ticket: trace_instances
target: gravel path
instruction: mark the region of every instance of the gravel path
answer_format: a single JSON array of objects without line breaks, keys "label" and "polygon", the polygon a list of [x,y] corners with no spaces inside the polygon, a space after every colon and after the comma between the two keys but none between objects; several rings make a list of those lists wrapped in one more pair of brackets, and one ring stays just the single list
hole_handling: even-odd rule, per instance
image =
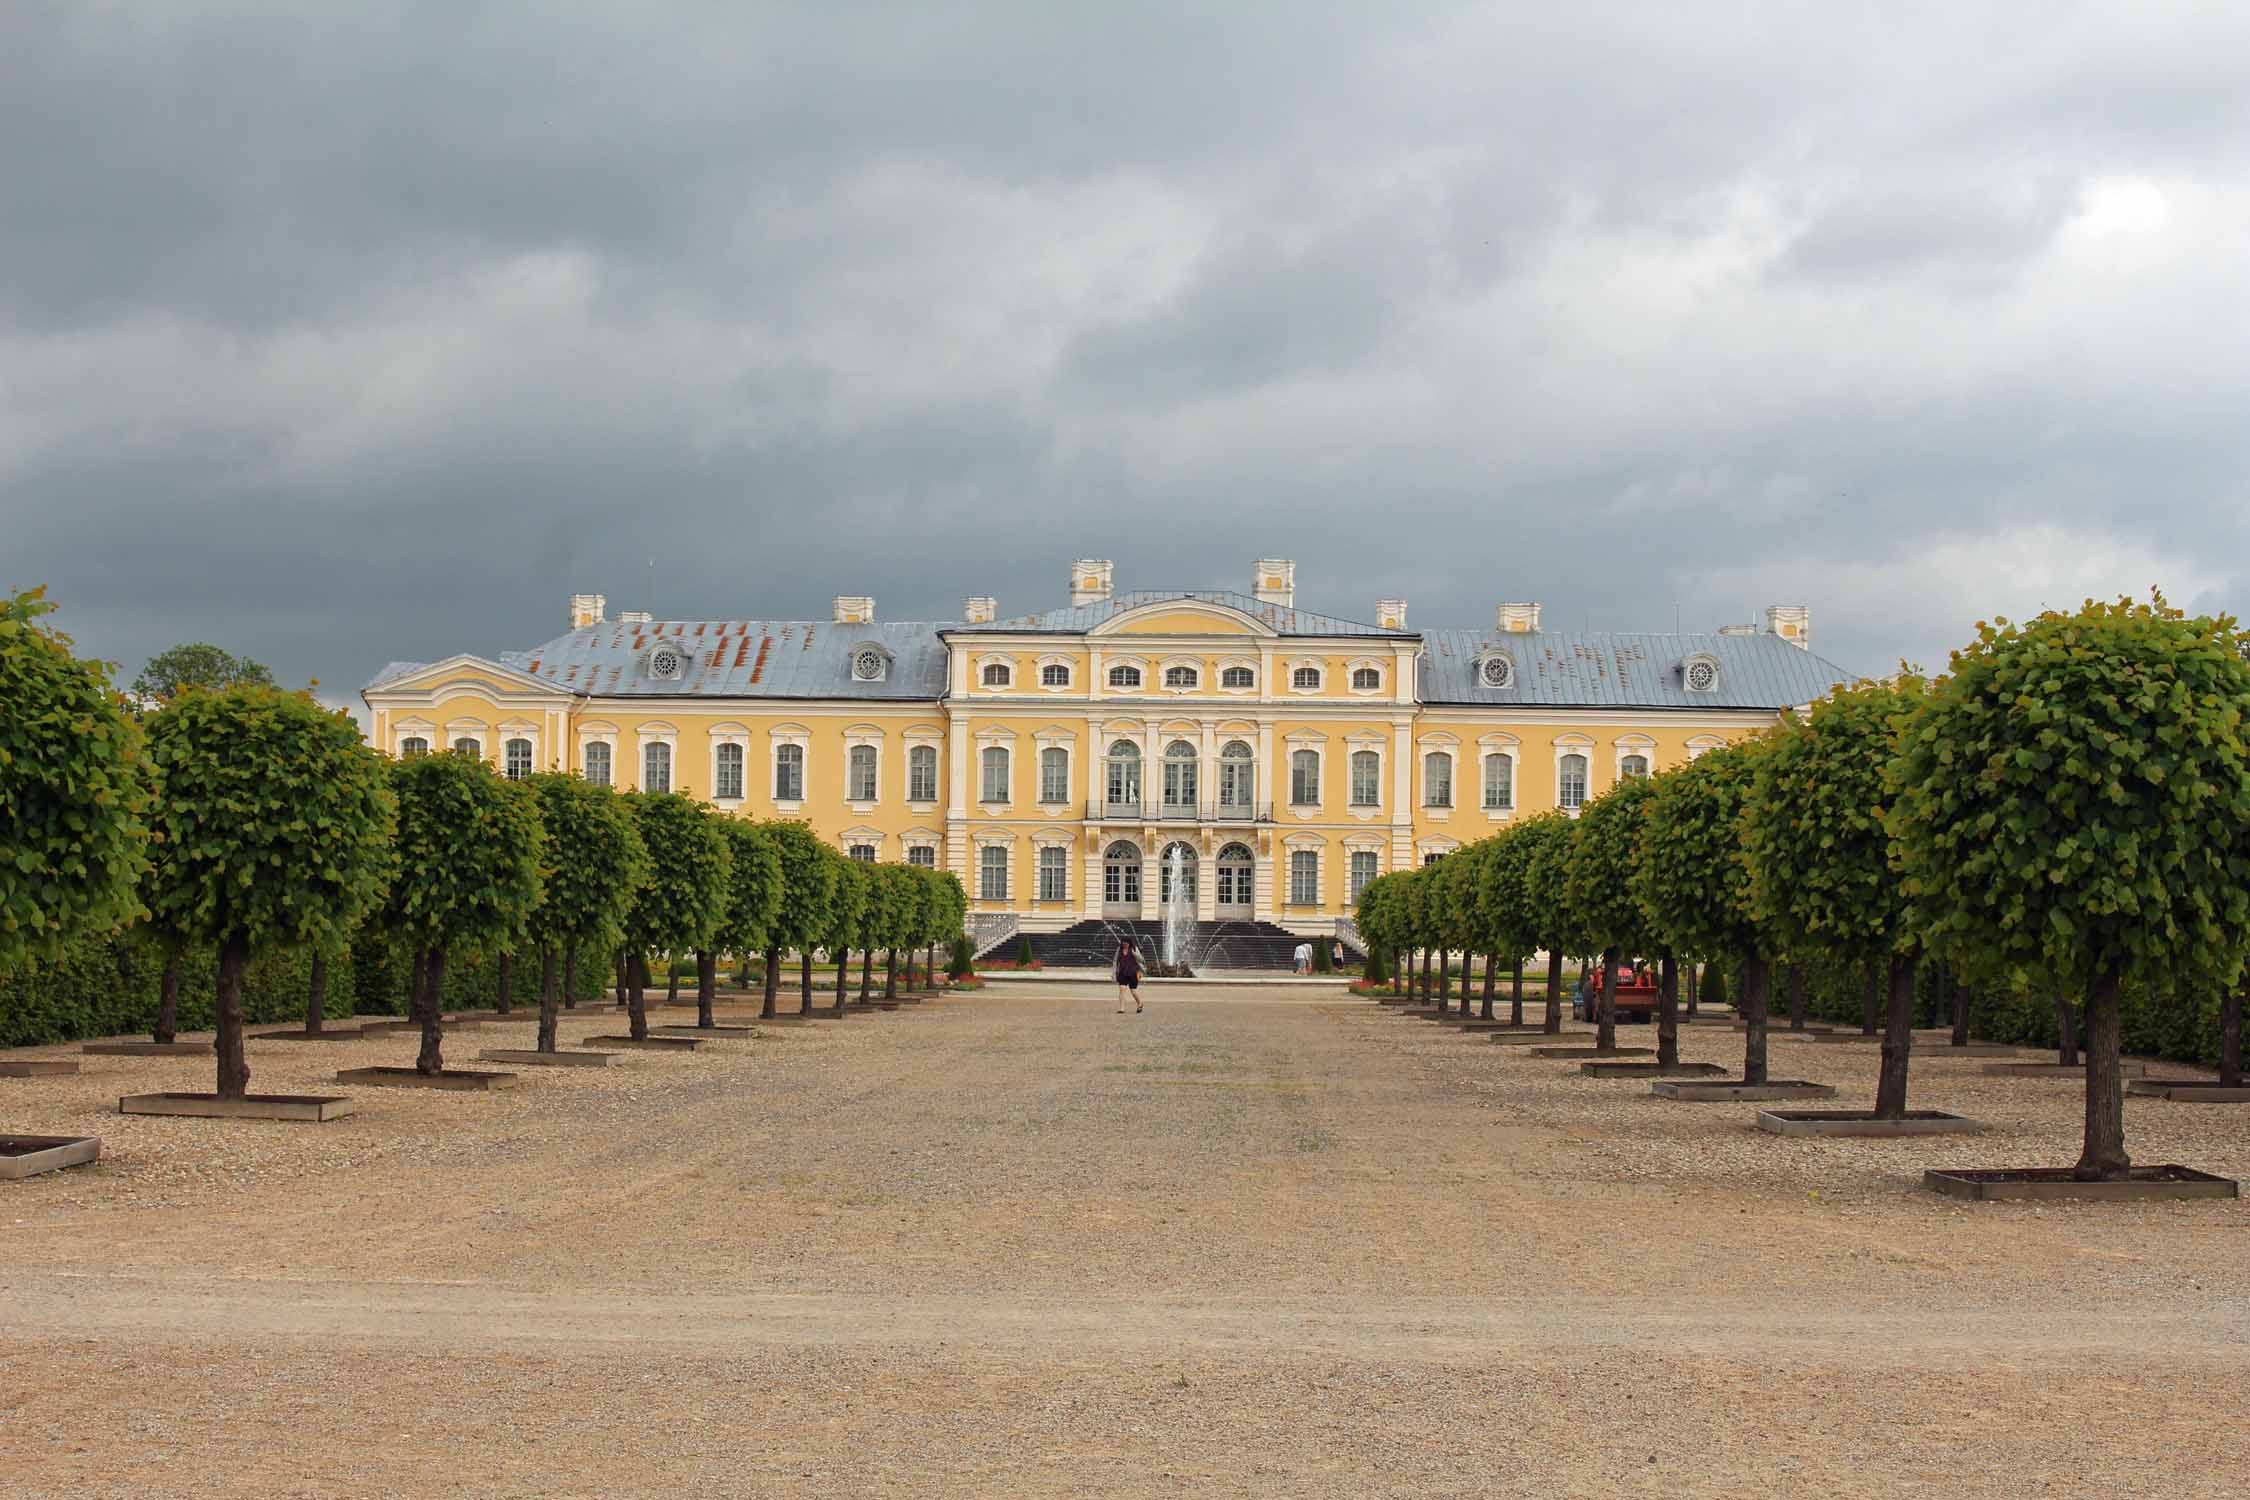
[{"label": "gravel path", "polygon": [[[0,1125],[27,1133],[100,1132],[104,1162],[0,1189],[0,1495],[280,1496],[961,1495],[2234,1495],[2250,1389],[2250,1211],[2235,1203],[2088,1208],[1956,1205],[1916,1186],[1925,1165],[2066,1163],[2076,1153],[2077,1085],[1982,1077],[1979,1059],[1918,1058],[1914,1103],[1957,1109],[1993,1126],[1982,1138],[1787,1141],[1750,1130],[1750,1105],[1681,1104],[1328,992],[1158,989],[1146,1016],[1115,1017],[1103,988],[1041,982],[595,1070],[536,1072],[495,1096],[363,1090],[355,1117],[319,1127],[118,1117],[119,1093],[210,1086],[204,1060],[88,1058],[79,1077],[0,1081]],[[2129,1101],[2135,1156],[2250,1176],[2250,1109]],[[358,1043],[253,1043],[254,1089],[332,1091],[336,1068],[411,1060],[410,1037]],[[1776,1072],[1816,1077],[1869,1102],[1874,1049],[1775,1042]],[[1690,1059],[1739,1063],[1738,1035],[1699,1027],[1685,1038]],[[452,1061],[519,1040],[513,1024],[453,1038]],[[618,1025],[607,1014],[566,1020],[565,1041]]]}]

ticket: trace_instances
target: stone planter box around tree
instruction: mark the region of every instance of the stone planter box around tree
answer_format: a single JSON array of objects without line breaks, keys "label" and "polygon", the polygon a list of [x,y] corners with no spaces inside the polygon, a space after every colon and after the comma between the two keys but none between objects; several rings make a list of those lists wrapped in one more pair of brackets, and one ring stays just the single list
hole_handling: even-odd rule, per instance
[{"label": "stone planter box around tree", "polygon": [[1652,1057],[1655,1049],[1646,1047],[1615,1047],[1604,1049],[1596,1045],[1562,1045],[1558,1046],[1535,1046],[1530,1049],[1530,1056],[1546,1059],[1626,1058],[1634,1057]]},{"label": "stone planter box around tree", "polygon": [[359,1026],[346,1025],[325,1028],[319,1032],[312,1032],[299,1028],[249,1033],[247,1040],[302,1041],[322,1042],[329,1041],[357,1041],[366,1039],[367,1033]]},{"label": "stone planter box around tree", "polygon": [[608,1066],[618,1058],[618,1053],[592,1051],[543,1053],[530,1049],[495,1048],[480,1050],[478,1060],[532,1066],[595,1067]]},{"label": "stone planter box around tree", "polygon": [[[395,1020],[370,1023],[362,1027],[362,1034],[369,1037],[409,1032],[419,1034],[422,1029],[422,1023],[414,1020]],[[447,1032],[479,1029],[482,1023],[475,1020],[462,1020],[446,1016],[440,1021],[441,1030]]]},{"label": "stone planter box around tree", "polygon": [[1534,1022],[1514,1023],[1502,1020],[1461,1019],[1455,1018],[1454,1025],[1461,1031],[1476,1033],[1516,1033],[1521,1034],[1537,1032],[1542,1028]]},{"label": "stone planter box around tree", "polygon": [[656,1051],[694,1051],[707,1044],[701,1037],[654,1035],[637,1040],[629,1035],[591,1036],[580,1040],[580,1047],[610,1047]]},{"label": "stone planter box around tree", "polygon": [[1550,1033],[1536,1027],[1524,1030],[1492,1033],[1487,1038],[1491,1043],[1504,1046],[1523,1046],[1532,1047],[1561,1044],[1576,1039],[1593,1037],[1595,1032],[1573,1028]]},{"label": "stone planter box around tree", "polygon": [[[1985,1063],[1979,1070],[1984,1075],[2002,1077],[2084,1079],[2086,1070],[2083,1064],[2064,1064],[2057,1062],[2020,1062]],[[2120,1061],[2120,1077],[2135,1078],[2146,1074],[2146,1063],[2138,1061]]]},{"label": "stone planter box around tree", "polygon": [[2046,1200],[2141,1201],[2239,1197],[2237,1182],[2179,1165],[2134,1166],[2126,1178],[2106,1181],[2079,1181],[2069,1168],[1927,1170],[1922,1181],[1925,1187],[1950,1196],[1975,1201],[2042,1201]]},{"label": "stone planter box around tree", "polygon": [[79,1060],[68,1058],[34,1058],[30,1059],[0,1059],[0,1077],[32,1077],[77,1074],[80,1070]]},{"label": "stone planter box around tree", "polygon": [[346,1096],[280,1095],[250,1094],[238,1099],[218,1097],[215,1093],[162,1092],[121,1097],[119,1113],[207,1118],[324,1122],[346,1117],[356,1113],[356,1102]]},{"label": "stone planter box around tree", "polygon": [[2232,1103],[2250,1102],[2250,1085],[2225,1085],[2215,1081],[2160,1078],[2140,1078],[2129,1081],[2126,1086],[2127,1094],[2137,1097],[2154,1098],[2175,1102]]},{"label": "stone planter box around tree", "polygon": [[14,1180],[98,1160],[102,1144],[97,1137],[20,1136],[0,1135],[0,1180]]},{"label": "stone planter box around tree", "polygon": [[399,1066],[377,1066],[342,1070],[336,1074],[337,1081],[384,1087],[425,1088],[452,1091],[490,1091],[515,1087],[519,1079],[513,1073],[476,1070],[444,1069],[434,1074],[426,1074],[413,1067]]},{"label": "stone planter box around tree", "polygon": [[1985,1127],[1978,1121],[1939,1110],[1909,1110],[1898,1120],[1879,1119],[1873,1111],[1760,1110],[1757,1122],[1761,1129],[1774,1134],[1795,1137],[1820,1136],[1888,1138],[1929,1135],[1977,1133]]},{"label": "stone planter box around tree", "polygon": [[1737,1082],[1699,1082],[1661,1081],[1651,1082],[1651,1092],[1658,1097],[1691,1102],[1748,1102],[1837,1097],[1836,1087],[1802,1080],[1772,1080],[1766,1083],[1754,1085]]},{"label": "stone planter box around tree", "polygon": [[758,1035],[757,1028],[750,1025],[716,1024],[710,1027],[702,1027],[689,1024],[667,1025],[651,1028],[656,1034],[667,1037],[684,1037],[711,1040],[748,1040]]},{"label": "stone planter box around tree", "polygon": [[1725,1075],[1728,1070],[1724,1065],[1698,1062],[1685,1062],[1666,1065],[1651,1061],[1589,1061],[1580,1064],[1582,1073],[1594,1077],[1708,1077]]},{"label": "stone planter box around tree", "polygon": [[91,1055],[140,1056],[210,1056],[215,1052],[215,1042],[180,1041],[166,1042],[144,1041],[96,1041],[82,1044],[80,1052]]}]

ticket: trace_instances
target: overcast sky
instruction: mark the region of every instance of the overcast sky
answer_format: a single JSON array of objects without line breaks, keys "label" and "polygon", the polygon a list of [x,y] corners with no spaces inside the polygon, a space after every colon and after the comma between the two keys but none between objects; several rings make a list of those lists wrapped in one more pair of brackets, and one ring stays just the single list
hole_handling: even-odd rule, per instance
[{"label": "overcast sky", "polygon": [[1071,557],[1113,557],[1118,587],[1246,587],[1255,557],[1295,557],[1300,605],[1366,619],[1377,597],[1407,596],[1413,625],[1489,625],[1498,599],[1541,599],[1550,626],[1699,630],[1807,601],[1818,649],[1856,671],[1942,660],[1980,617],[2160,585],[2179,603],[2239,607],[2250,562],[2250,4],[1668,4],[1148,3],[251,6],[8,0],[0,32],[0,588],[46,583],[84,650],[137,666],[168,643],[210,639],[345,699],[384,661],[528,647],[560,632],[573,590],[674,617],[826,617],[833,593],[872,593],[886,618],[957,618],[961,595],[994,593],[1010,615],[1063,602]]}]

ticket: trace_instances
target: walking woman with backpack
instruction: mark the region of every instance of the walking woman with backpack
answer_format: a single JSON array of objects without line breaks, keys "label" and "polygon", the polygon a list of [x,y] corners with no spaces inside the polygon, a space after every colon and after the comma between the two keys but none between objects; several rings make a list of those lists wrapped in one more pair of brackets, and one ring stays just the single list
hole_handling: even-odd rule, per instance
[{"label": "walking woman with backpack", "polygon": [[1117,1014],[1125,1013],[1125,1002],[1130,991],[1134,1012],[1139,1013],[1143,1008],[1138,992],[1141,975],[1141,964],[1136,950],[1129,940],[1121,939],[1113,971],[1118,988]]}]

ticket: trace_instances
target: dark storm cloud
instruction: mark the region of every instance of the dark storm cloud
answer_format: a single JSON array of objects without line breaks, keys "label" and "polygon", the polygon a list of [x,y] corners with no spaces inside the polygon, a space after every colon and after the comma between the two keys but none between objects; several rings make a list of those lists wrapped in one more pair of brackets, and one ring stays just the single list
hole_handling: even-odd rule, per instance
[{"label": "dark storm cloud", "polygon": [[574,589],[671,614],[825,614],[830,593],[873,592],[890,618],[950,616],[963,593],[997,593],[1010,613],[1054,603],[1072,555],[1114,557],[1120,586],[1242,586],[1256,556],[1297,557],[1301,603],[1352,615],[1404,594],[1418,623],[1486,623],[1498,598],[1541,598],[1558,624],[1704,628],[1782,600],[1812,602],[1821,648],[1859,668],[1941,658],[1979,616],[2158,583],[2195,605],[2232,604],[2245,569],[2250,98],[2238,85],[2250,20],[2214,7],[1213,5],[292,7],[31,4],[0,18],[0,584],[49,583],[83,644],[128,665],[179,639],[211,638],[344,695],[384,660],[530,645],[555,632]]}]

